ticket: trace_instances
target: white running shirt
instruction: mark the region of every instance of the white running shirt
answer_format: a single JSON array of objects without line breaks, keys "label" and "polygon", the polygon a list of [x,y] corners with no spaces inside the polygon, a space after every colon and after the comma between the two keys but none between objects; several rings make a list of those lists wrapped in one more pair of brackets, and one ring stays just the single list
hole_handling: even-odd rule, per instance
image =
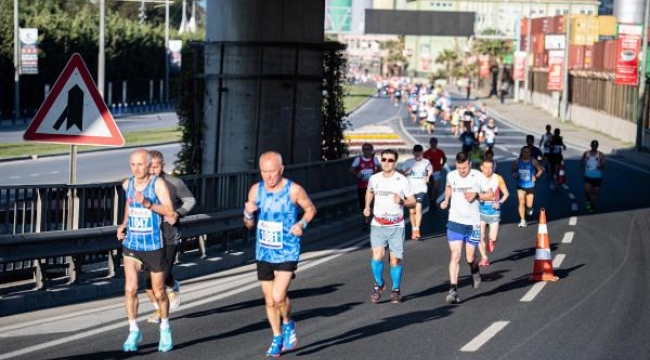
[{"label": "white running shirt", "polygon": [[405,173],[410,173],[406,176],[410,182],[412,189],[415,194],[420,193],[427,193],[427,184],[426,180],[433,170],[431,165],[428,159],[422,159],[418,161],[412,158],[405,161],[402,167]]},{"label": "white running shirt", "polygon": [[372,191],[374,195],[374,205],[373,212],[374,216],[371,225],[376,226],[395,226],[404,227],[403,210],[403,206],[394,202],[394,194],[398,194],[403,199],[413,195],[413,192],[410,183],[406,177],[396,171],[390,178],[385,177],[382,172],[371,175],[368,185],[368,190]]},{"label": "white running shirt", "polygon": [[457,170],[452,171],[447,175],[446,182],[447,186],[451,187],[452,192],[449,213],[449,221],[466,225],[475,225],[480,223],[479,200],[474,200],[470,202],[465,199],[464,192],[474,192],[481,193],[486,192],[490,189],[490,185],[486,176],[477,170],[471,169],[468,175],[464,178],[460,176]]}]

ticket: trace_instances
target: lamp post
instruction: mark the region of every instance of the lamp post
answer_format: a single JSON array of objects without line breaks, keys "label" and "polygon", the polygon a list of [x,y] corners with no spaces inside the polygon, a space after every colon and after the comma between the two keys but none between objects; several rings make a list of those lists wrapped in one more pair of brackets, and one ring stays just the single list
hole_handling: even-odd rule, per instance
[{"label": "lamp post", "polygon": [[169,101],[169,0],[165,0],[165,93],[164,91],[165,97],[165,102],[168,103]]},{"label": "lamp post", "polygon": [[532,39],[531,35],[532,31],[532,0],[529,0],[529,7],[527,27],[526,57],[526,60],[524,70],[525,75],[524,82],[524,103],[528,105],[529,99],[529,95],[532,91],[529,92],[529,75],[530,67],[529,65],[530,61],[531,43]]},{"label": "lamp post", "polygon": [[18,0],[14,0],[14,66],[15,70],[14,79],[15,88],[14,92],[14,123],[18,121],[20,117],[20,80],[21,64],[20,57],[19,34],[19,23],[18,19],[19,7]]}]

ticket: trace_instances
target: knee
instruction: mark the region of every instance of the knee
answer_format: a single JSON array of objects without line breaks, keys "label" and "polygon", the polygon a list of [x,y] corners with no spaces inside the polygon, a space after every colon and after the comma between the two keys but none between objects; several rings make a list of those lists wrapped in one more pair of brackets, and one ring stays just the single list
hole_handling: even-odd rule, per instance
[{"label": "knee", "polygon": [[124,289],[126,298],[127,297],[136,297],[137,295],[138,288],[136,284],[125,284],[125,288]]},{"label": "knee", "polygon": [[451,261],[454,263],[458,263],[460,260],[461,255],[460,252],[456,251],[452,251],[451,254]]}]

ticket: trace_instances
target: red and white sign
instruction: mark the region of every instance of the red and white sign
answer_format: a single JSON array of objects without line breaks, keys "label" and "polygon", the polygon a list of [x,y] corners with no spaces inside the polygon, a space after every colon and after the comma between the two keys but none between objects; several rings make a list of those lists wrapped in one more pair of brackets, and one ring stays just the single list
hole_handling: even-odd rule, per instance
[{"label": "red and white sign", "polygon": [[615,84],[638,86],[638,68],[640,47],[643,28],[637,25],[627,25],[619,24],[618,32],[619,36],[617,43],[617,53],[615,72]]},{"label": "red and white sign", "polygon": [[527,58],[527,53],[524,51],[516,51],[514,55],[514,59],[513,80],[516,81],[525,81],[525,66]]},{"label": "red and white sign", "polygon": [[548,53],[548,71],[547,86],[547,90],[552,91],[558,91],[562,90],[563,86],[564,73],[563,73],[565,50],[549,50]]},{"label": "red and white sign", "polygon": [[23,140],[30,141],[84,145],[107,146],[124,146],[124,140],[115,121],[105,104],[83,60],[79,54],[74,54],[55,83],[51,91],[39,109],[23,136]]}]

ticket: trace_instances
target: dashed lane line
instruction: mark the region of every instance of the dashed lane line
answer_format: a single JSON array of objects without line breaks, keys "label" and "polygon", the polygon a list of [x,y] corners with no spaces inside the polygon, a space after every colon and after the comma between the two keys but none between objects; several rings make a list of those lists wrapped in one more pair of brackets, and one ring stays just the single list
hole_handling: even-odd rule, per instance
[{"label": "dashed lane line", "polygon": [[577,203],[573,203],[572,202],[571,209],[573,212],[577,212],[578,211],[578,207]]},{"label": "dashed lane line", "polygon": [[565,233],[563,238],[561,243],[568,244],[572,243],[574,236],[574,232],[572,231]]},{"label": "dashed lane line", "polygon": [[474,352],[479,349],[492,338],[509,324],[509,321],[497,321],[492,324],[464,346],[459,350],[465,352]]},{"label": "dashed lane line", "polygon": [[577,216],[571,216],[569,220],[569,226],[576,226],[577,222]]},{"label": "dashed lane line", "polygon": [[[531,288],[520,300],[520,302],[532,302],[535,298],[548,283],[544,281],[539,281],[534,284]],[[559,254],[555,256],[552,264],[554,269],[560,267],[566,256],[565,254]]]},{"label": "dashed lane line", "polygon": [[568,196],[570,200],[574,200],[575,198],[574,194],[572,193],[568,193]]}]

